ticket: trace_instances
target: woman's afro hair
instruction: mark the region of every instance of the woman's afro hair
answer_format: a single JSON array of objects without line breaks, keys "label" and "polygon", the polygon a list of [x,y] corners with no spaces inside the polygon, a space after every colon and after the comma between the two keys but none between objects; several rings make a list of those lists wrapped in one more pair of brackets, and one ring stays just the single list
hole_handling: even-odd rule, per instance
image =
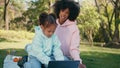
[{"label": "woman's afro hair", "polygon": [[58,19],[59,17],[60,10],[64,10],[68,8],[70,12],[69,15],[68,19],[72,21],[74,21],[77,17],[79,15],[80,9],[79,3],[69,0],[58,0],[58,2],[57,0],[53,6],[54,8],[54,12],[56,15]]}]

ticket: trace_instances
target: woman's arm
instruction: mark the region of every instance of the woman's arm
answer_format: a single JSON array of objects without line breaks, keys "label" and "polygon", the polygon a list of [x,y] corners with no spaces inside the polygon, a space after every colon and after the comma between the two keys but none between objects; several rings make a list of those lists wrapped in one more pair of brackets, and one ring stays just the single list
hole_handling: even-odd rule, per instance
[{"label": "woman's arm", "polygon": [[80,60],[80,63],[82,63],[82,59],[81,61],[79,54],[80,56],[80,49],[79,51],[80,41],[79,30],[77,28],[77,30],[73,32],[70,45],[70,53],[71,57],[75,60]]}]

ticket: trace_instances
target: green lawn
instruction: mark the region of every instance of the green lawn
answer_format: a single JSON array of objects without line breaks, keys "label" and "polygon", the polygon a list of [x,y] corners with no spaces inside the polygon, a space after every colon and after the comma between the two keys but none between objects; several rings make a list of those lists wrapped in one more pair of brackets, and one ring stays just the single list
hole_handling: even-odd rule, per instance
[{"label": "green lawn", "polygon": [[115,49],[109,48],[99,47],[93,46],[93,47],[82,45],[81,46],[81,58],[83,59],[83,63],[86,64],[87,68],[120,68],[120,49]]},{"label": "green lawn", "polygon": [[[90,47],[89,45],[81,45],[80,47],[81,53],[81,57],[83,61],[84,64],[86,64],[87,68],[120,68],[120,49],[105,48],[103,47],[94,46]],[[11,49],[15,49],[16,51],[16,55],[21,56],[26,55],[26,53],[23,48],[24,48],[26,44],[31,42],[32,41],[24,40],[16,41],[12,41],[2,40],[4,41],[0,41],[0,68],[3,68],[3,61],[6,55],[8,50]]]}]

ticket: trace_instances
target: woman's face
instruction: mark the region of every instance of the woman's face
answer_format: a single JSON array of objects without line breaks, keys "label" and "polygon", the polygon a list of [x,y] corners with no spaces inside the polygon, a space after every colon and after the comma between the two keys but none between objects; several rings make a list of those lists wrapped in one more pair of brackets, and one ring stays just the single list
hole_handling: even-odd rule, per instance
[{"label": "woman's face", "polygon": [[63,10],[60,10],[59,17],[59,23],[62,24],[66,21],[69,15],[69,13],[70,13],[68,8],[67,8]]}]

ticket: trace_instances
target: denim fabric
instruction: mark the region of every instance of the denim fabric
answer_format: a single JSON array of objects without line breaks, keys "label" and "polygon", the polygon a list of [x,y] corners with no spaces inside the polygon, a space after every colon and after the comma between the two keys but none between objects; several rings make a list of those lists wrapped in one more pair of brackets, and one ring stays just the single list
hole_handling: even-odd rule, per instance
[{"label": "denim fabric", "polygon": [[[36,57],[30,56],[29,55],[28,63],[27,61],[24,65],[24,68],[42,68],[42,63],[39,61],[38,61]],[[64,57],[65,61],[71,60],[71,59],[65,56]],[[51,57],[51,61],[55,61],[55,59],[52,55]],[[47,68],[47,65],[44,66]]]},{"label": "denim fabric", "polygon": [[36,59],[38,58],[31,56],[29,56],[28,60],[29,58],[28,63],[27,61],[24,65],[24,68],[41,68],[41,62]]},{"label": "denim fabric", "polygon": [[72,60],[72,59],[66,56],[64,56],[64,60],[67,61]]}]

